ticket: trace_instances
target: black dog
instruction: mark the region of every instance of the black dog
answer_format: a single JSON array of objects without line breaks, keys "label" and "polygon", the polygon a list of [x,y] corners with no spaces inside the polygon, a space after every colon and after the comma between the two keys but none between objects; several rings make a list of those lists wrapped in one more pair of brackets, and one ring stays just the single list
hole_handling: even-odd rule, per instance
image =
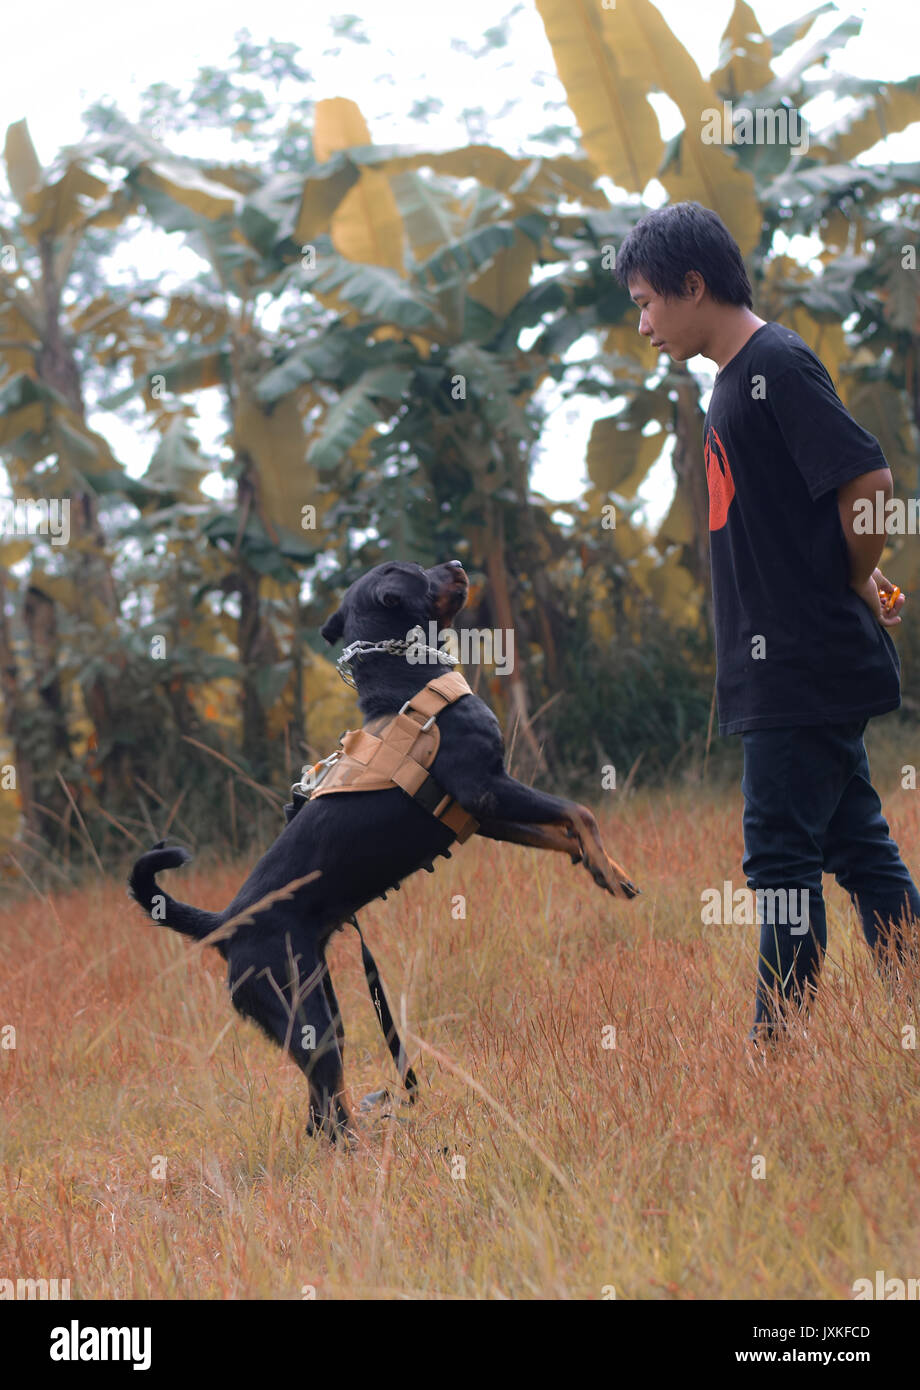
[{"label": "black dog", "polygon": [[[308,1132],[323,1129],[334,1139],[350,1128],[343,1090],[344,1029],[324,956],[330,936],[360,908],[449,849],[454,833],[397,786],[387,790],[326,795],[305,802],[264,856],[224,912],[207,912],[176,901],[156,885],[155,873],[189,861],[185,849],[158,846],[137,861],[129,878],[130,893],[146,911],[176,931],[201,941],[209,936],[228,962],[228,982],[234,1006],[289,1052],[308,1078],[311,1098]],[[447,706],[437,718],[441,742],[430,772],[439,785],[479,821],[479,835],[566,853],[574,863],[583,862],[601,887],[618,897],[631,898],[639,891],[603,848],[593,814],[584,806],[530,789],[505,772],[503,740],[496,716],[472,693]],[[467,600],[468,582],[459,560],[425,569],[412,563],[382,563],[353,584],[321,631],[326,641],[403,642],[411,629],[434,620],[447,627]],[[355,680],[364,721],[393,714],[446,666],[410,662],[405,655],[376,650],[356,660]]]}]

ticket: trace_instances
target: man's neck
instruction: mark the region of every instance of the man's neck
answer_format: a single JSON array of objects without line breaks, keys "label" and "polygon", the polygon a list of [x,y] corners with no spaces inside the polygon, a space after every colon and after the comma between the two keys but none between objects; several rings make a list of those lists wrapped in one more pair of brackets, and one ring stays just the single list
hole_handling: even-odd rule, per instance
[{"label": "man's neck", "polygon": [[755,332],[767,322],[745,307],[737,316],[733,315],[714,330],[712,340],[705,354],[715,362],[719,371],[723,370],[730,360],[740,351]]}]

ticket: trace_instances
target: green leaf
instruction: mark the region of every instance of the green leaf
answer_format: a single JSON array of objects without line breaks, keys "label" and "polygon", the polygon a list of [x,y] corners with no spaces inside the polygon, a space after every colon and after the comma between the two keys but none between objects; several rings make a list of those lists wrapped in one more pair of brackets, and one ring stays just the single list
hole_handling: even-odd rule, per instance
[{"label": "green leaf", "polygon": [[346,390],[328,413],[319,434],[311,446],[308,455],[309,461],[322,471],[336,467],[348,451],[363,435],[367,429],[381,419],[381,411],[376,402],[380,400],[395,402],[401,399],[411,380],[412,368],[394,365],[386,365],[366,372],[351,387]]},{"label": "green leaf", "polygon": [[360,311],[364,316],[398,326],[408,331],[435,325],[440,322],[440,317],[424,292],[408,283],[394,270],[384,267],[358,264],[342,257],[332,250],[330,245],[318,257],[319,265],[324,267],[306,278],[309,289],[321,294],[335,293],[340,300]]},{"label": "green leaf", "polygon": [[261,667],[254,675],[254,684],[263,708],[270,709],[281,695],[290,677],[293,667],[293,663],[290,659],[267,666]]},{"label": "green leaf", "polygon": [[815,20],[823,14],[836,8],[832,3],[824,3],[798,19],[783,26],[767,36],[772,47],[773,57],[780,56],[790,47],[804,38],[811,28]]},{"label": "green leaf", "polygon": [[56,405],[67,408],[64,399],[43,383],[24,373],[18,373],[0,386],[0,448],[12,447],[27,433],[42,437],[47,429],[50,407]]},{"label": "green leaf", "polygon": [[615,416],[602,417],[594,422],[588,444],[586,463],[589,479],[602,493],[614,492],[631,499],[658,457],[667,437],[665,431],[645,436],[631,421],[626,413]]},{"label": "green leaf", "polygon": [[474,230],[456,238],[440,249],[418,267],[418,275],[420,279],[439,286],[464,281],[477,270],[491,261],[499,250],[509,247],[514,239],[514,226],[506,222],[491,224]]},{"label": "green leaf", "polygon": [[416,262],[423,262],[456,235],[459,226],[456,205],[456,192],[453,184],[437,178],[425,178],[411,170],[390,175],[389,182]]},{"label": "green leaf", "polygon": [[201,527],[201,532],[215,547],[220,540],[231,546],[238,544],[240,551],[250,565],[261,573],[273,576],[284,582],[297,577],[285,560],[303,564],[312,562],[320,551],[320,543],[310,544],[296,533],[279,530],[277,544],[268,534],[263,522],[256,512],[250,512],[242,535],[238,540],[239,512],[222,509],[214,513]]},{"label": "green leaf", "polygon": [[[344,334],[337,337],[328,332],[297,348],[279,364],[266,372],[255,389],[256,398],[263,404],[273,403],[305,383],[319,378],[329,380],[339,377],[353,348],[349,336]],[[362,325],[362,335],[366,335],[367,325]]]},{"label": "green leaf", "polygon": [[230,353],[225,349],[214,350],[209,348],[181,356],[159,366],[142,376],[136,378],[128,387],[100,401],[101,408],[108,410],[116,409],[137,394],[149,390],[155,383],[153,378],[162,377],[162,388],[174,394],[182,394],[222,384],[231,380],[232,368]]},{"label": "green leaf", "polygon": [[50,235],[56,238],[86,219],[92,210],[109,191],[106,183],[88,172],[80,163],[72,161],[61,177],[29,192],[26,201],[35,237]]},{"label": "green leaf", "polygon": [[214,468],[214,464],[201,458],[196,440],[191,434],[184,419],[178,418],[170,423],[156,447],[143,480],[153,488],[166,490],[182,495],[188,492],[196,494],[199,480]]},{"label": "green leaf", "polygon": [[491,341],[502,326],[502,321],[486,306],[480,304],[467,295],[463,295],[463,309],[461,336],[466,341],[476,344]]},{"label": "green leaf", "polygon": [[352,187],[357,183],[360,173],[352,161],[340,153],[323,163],[310,170],[302,181],[300,201],[294,220],[293,237],[301,245],[312,243],[317,236],[328,231],[331,217]]},{"label": "green leaf", "polygon": [[303,183],[301,176],[290,172],[269,179],[256,191],[247,197],[239,210],[238,225],[243,234],[262,255],[269,256],[278,244],[293,235],[297,218],[297,202]]}]

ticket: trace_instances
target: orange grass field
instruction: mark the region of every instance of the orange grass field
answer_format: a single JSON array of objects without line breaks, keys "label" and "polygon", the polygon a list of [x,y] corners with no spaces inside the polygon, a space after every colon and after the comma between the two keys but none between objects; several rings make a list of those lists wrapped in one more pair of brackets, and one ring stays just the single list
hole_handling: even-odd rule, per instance
[{"label": "orange grass field", "polygon": [[[700,895],[706,886],[743,885],[740,792],[685,787],[605,802],[599,812],[607,845],[645,892],[633,905],[616,903],[564,857],[475,839],[360,914],[397,1016],[402,1006],[421,1080],[420,1104],[360,1119],[361,1143],[348,1154],[304,1137],[308,1090],[300,1072],[230,1008],[220,958],[147,921],[115,876],[68,893],[24,896],[0,909],[0,1027],[14,1025],[16,1047],[1,1050],[2,1276],[70,1278],[73,1298],[235,1299],[367,1298],[664,1299],[851,1299],[857,1278],[920,1277],[920,1051],[909,1046],[916,964],[891,990],[875,975],[848,897],[827,878],[829,948],[819,1005],[768,1067],[749,1056],[757,927],[701,925]],[[396,1078],[368,998],[355,932],[335,937],[329,955],[347,1029],[346,1074],[352,1100]],[[214,910],[225,906],[255,861],[209,865],[200,861],[162,880],[177,897]],[[877,785],[906,862],[920,872],[920,791],[901,791],[894,760]],[[466,895],[466,920],[451,916],[455,894]],[[603,1046],[605,1028],[615,1028],[615,1047]]]}]

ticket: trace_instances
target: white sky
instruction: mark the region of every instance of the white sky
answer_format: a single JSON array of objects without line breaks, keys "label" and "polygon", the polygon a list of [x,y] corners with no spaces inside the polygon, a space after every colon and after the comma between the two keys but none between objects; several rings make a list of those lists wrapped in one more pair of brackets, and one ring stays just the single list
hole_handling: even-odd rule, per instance
[{"label": "white sky", "polygon": [[[484,106],[490,116],[486,139],[513,151],[527,148],[528,134],[560,118],[542,104],[565,96],[556,78],[537,86],[535,72],[553,72],[552,54],[532,0],[525,0],[512,25],[512,44],[480,61],[451,48],[452,39],[480,48],[483,32],[510,11],[515,0],[466,0],[457,7],[438,0],[393,0],[387,5],[348,0],[334,8],[323,0],[287,5],[254,6],[250,0],[158,0],[152,5],[116,0],[14,4],[7,0],[0,12],[0,134],[10,122],[25,116],[42,162],[82,135],[81,110],[106,94],[133,118],[141,90],[158,80],[182,87],[203,64],[218,64],[230,55],[236,33],[246,27],[255,41],[271,38],[300,45],[300,62],[314,74],[313,98],[348,96],[361,105],[375,141],[445,147],[468,143],[465,128],[457,118],[462,108]],[[809,44],[850,12],[865,15],[862,34],[830,58],[830,69],[883,80],[905,79],[920,70],[920,7],[903,0],[872,0],[869,5],[851,4],[818,19],[809,36]],[[584,448],[593,418],[610,411],[610,403],[591,399],[556,408],[543,434],[532,485],[558,500],[576,498],[584,483]],[[719,40],[732,9],[732,0],[656,0],[657,6],[706,76],[718,62]],[[105,432],[132,475],[143,471],[151,444],[109,417],[95,416],[93,424]],[[753,8],[764,31],[770,31],[808,12],[817,0],[754,0]],[[866,154],[866,160],[920,158],[919,126],[915,125]],[[343,40],[336,55],[327,22],[341,13],[356,13],[371,42],[365,46]],[[671,465],[664,459],[642,494],[652,497],[651,520],[669,504]],[[445,110],[422,127],[405,119],[414,98],[440,97]],[[653,98],[667,139],[682,123],[666,97]],[[817,130],[834,112],[831,102],[805,111]],[[230,155],[230,147],[205,149],[212,158]],[[520,96],[521,104],[503,115],[503,102]],[[158,273],[155,264],[137,264],[141,275]],[[698,358],[691,366],[711,372],[711,365]],[[790,50],[779,70],[792,63],[797,50]],[[794,254],[808,254],[807,246],[792,246]],[[170,255],[170,269],[181,265]]]}]

